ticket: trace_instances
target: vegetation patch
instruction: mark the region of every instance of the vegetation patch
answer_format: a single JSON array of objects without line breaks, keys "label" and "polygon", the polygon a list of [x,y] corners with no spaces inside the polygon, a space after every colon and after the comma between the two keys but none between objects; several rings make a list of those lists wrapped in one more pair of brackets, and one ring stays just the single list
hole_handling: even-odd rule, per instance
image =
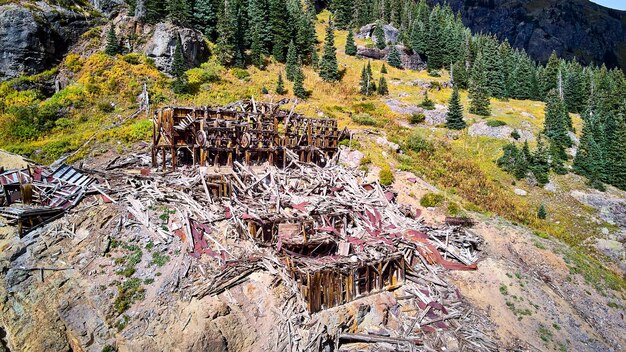
[{"label": "vegetation patch", "polygon": [[420,199],[420,205],[424,207],[436,207],[441,206],[444,200],[444,196],[442,195],[443,194],[430,192],[426,194]]},{"label": "vegetation patch", "polygon": [[126,281],[122,284],[117,284],[118,292],[116,299],[115,297],[114,306],[115,310],[120,314],[127,310],[130,306],[136,302],[144,299],[145,295],[145,289],[141,285],[141,279],[137,278],[131,278]]},{"label": "vegetation patch", "polygon": [[370,114],[366,113],[358,113],[352,115],[352,121],[360,125],[369,126],[376,126],[377,122]]}]

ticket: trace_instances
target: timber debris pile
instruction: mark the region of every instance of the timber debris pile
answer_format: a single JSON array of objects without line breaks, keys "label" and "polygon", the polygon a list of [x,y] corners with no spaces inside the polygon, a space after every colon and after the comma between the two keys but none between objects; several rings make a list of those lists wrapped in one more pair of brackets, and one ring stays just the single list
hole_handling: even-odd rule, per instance
[{"label": "timber debris pile", "polygon": [[[380,344],[392,344],[396,350],[414,350],[419,346],[433,348],[444,345],[441,332],[452,334],[467,347],[476,350],[494,350],[494,343],[471,324],[471,309],[464,305],[458,291],[440,276],[444,270],[474,270],[482,240],[466,227],[472,223],[449,221],[441,229],[425,225],[416,210],[396,203],[396,194],[389,188],[365,180],[364,174],[339,165],[338,142],[347,132],[338,130],[334,120],[308,118],[280,109],[280,104],[258,104],[253,101],[235,104],[225,108],[164,108],[154,114],[155,137],[151,155],[133,154],[117,157],[99,169],[79,170],[64,165],[51,172],[10,171],[1,175],[6,203],[27,202],[26,192],[18,197],[11,187],[23,190],[31,183],[39,196],[32,202],[62,214],[88,194],[90,204],[104,204],[122,209],[118,229],[129,225],[141,226],[151,241],[158,243],[182,242],[190,263],[176,281],[184,299],[201,299],[209,295],[218,295],[246,281],[255,272],[264,271],[276,277],[276,283],[287,290],[270,348],[277,351],[321,350],[331,344],[340,349],[355,343],[369,344],[373,351]],[[356,331],[354,320],[331,328],[324,323],[323,316],[344,305],[375,294],[392,290],[398,292],[400,305],[415,308],[396,311],[397,326],[391,331]],[[5,217],[16,204],[5,204],[0,213]],[[52,190],[68,190],[61,196],[50,196]],[[52,223],[41,231],[59,231]]]}]

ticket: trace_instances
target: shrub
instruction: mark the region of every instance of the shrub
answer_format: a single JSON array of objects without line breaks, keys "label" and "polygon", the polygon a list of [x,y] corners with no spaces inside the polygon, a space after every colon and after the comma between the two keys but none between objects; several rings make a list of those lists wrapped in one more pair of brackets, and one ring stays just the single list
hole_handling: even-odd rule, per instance
[{"label": "shrub", "polygon": [[493,120],[489,120],[486,122],[487,126],[492,127],[499,127],[507,125],[507,123],[500,120],[499,120],[491,119]]},{"label": "shrub", "polygon": [[376,126],[377,124],[376,120],[370,115],[366,113],[360,113],[358,114],[352,114],[351,119],[356,123],[361,125],[372,126]]},{"label": "shrub", "polygon": [[447,209],[447,213],[452,216],[459,216],[462,212],[460,207],[457,203],[453,202],[450,202],[448,205]]},{"label": "shrub", "polygon": [[406,141],[406,145],[407,149],[417,152],[421,152],[423,151],[428,153],[432,153],[434,151],[434,147],[431,142],[428,141],[418,134],[415,132],[409,136]]},{"label": "shrub", "polygon": [[379,182],[381,185],[388,186],[392,184],[394,182],[395,178],[389,166],[385,166],[380,170],[379,175]]},{"label": "shrub", "polygon": [[444,201],[444,197],[442,194],[429,192],[429,193],[425,194],[420,200],[420,205],[424,207],[436,207],[440,206],[443,202]]},{"label": "shrub", "polygon": [[428,71],[427,72],[429,76],[434,77],[441,77],[441,75],[439,71],[432,69],[428,69]]},{"label": "shrub", "polygon": [[105,113],[110,113],[114,111],[115,109],[114,105],[109,102],[101,102],[97,103],[97,105],[98,110]]},{"label": "shrub", "polygon": [[250,73],[246,70],[238,68],[233,68],[232,71],[233,75],[237,78],[241,80],[246,80],[250,77]]},{"label": "shrub", "polygon": [[521,136],[517,130],[518,129],[514,129],[511,133],[510,135],[513,139],[518,140],[522,137]]},{"label": "shrub", "polygon": [[141,279],[137,278],[133,278],[128,280],[121,285],[118,284],[118,294],[114,302],[114,308],[118,313],[122,313],[128,309],[133,303],[144,298],[145,292],[144,288],[141,285]]},{"label": "shrub", "polygon": [[537,214],[537,216],[538,218],[543,220],[546,219],[547,215],[547,212],[544,205],[542,203],[538,209]]},{"label": "shrub", "polygon": [[128,63],[132,65],[137,65],[141,63],[141,55],[137,53],[130,53],[123,56],[123,60]]},{"label": "shrub", "polygon": [[425,115],[422,113],[413,113],[409,119],[409,122],[412,124],[417,124],[421,123],[425,121]]}]

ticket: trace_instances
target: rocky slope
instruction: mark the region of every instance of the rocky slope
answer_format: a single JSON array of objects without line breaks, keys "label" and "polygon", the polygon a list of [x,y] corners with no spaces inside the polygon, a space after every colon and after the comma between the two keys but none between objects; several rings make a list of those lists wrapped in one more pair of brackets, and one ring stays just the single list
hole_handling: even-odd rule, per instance
[{"label": "rocky slope", "polygon": [[34,4],[9,4],[0,6],[0,47],[3,53],[0,57],[0,80],[15,77],[21,74],[34,74],[50,68],[58,64],[63,58],[73,44],[77,42],[80,36],[93,25],[95,18],[87,13],[70,10],[56,5],[50,5],[44,2],[38,2]]},{"label": "rocky slope", "polygon": [[570,58],[577,57],[584,63],[605,63],[609,66],[626,67],[626,12],[606,8],[586,0],[561,1],[553,0],[435,0],[431,2],[450,4],[455,11],[461,11],[464,23],[475,32],[492,32],[502,39],[507,38],[513,46],[525,49],[534,58],[540,61],[546,61],[554,48],[561,57]]}]

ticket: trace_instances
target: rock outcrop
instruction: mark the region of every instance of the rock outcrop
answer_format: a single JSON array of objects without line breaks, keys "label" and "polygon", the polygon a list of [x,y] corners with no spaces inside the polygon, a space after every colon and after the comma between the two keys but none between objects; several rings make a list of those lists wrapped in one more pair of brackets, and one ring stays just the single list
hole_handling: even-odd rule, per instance
[{"label": "rock outcrop", "polygon": [[145,55],[153,59],[157,68],[162,71],[169,71],[173,60],[174,51],[176,46],[177,37],[179,36],[181,40],[183,55],[189,67],[194,67],[207,60],[209,56],[209,49],[200,32],[187,28],[179,27],[171,23],[157,23],[148,36],[146,44],[137,50],[142,51]]},{"label": "rock outcrop", "polygon": [[9,4],[0,6],[0,47],[2,51],[0,58],[0,80],[9,79],[24,74],[35,74],[50,68],[59,63],[69,49],[90,26],[93,18],[86,14],[81,14],[53,5],[41,2],[27,6],[16,4]]},{"label": "rock outcrop", "polygon": [[[383,29],[385,36],[385,43],[396,44],[400,33],[400,31],[391,25],[387,24],[383,25]],[[374,33],[376,26],[375,22],[361,27],[359,31],[356,35],[357,38],[364,39],[371,38],[375,43],[377,39]]]},{"label": "rock outcrop", "polygon": [[[426,63],[422,59],[419,54],[413,52],[409,49],[402,45],[396,45],[397,50],[399,51],[403,68],[407,69],[416,70],[422,70],[426,68]],[[359,57],[372,59],[377,60],[386,60],[389,52],[391,48],[388,47],[382,50],[376,48],[372,48],[361,46],[357,46],[357,54]]]}]

